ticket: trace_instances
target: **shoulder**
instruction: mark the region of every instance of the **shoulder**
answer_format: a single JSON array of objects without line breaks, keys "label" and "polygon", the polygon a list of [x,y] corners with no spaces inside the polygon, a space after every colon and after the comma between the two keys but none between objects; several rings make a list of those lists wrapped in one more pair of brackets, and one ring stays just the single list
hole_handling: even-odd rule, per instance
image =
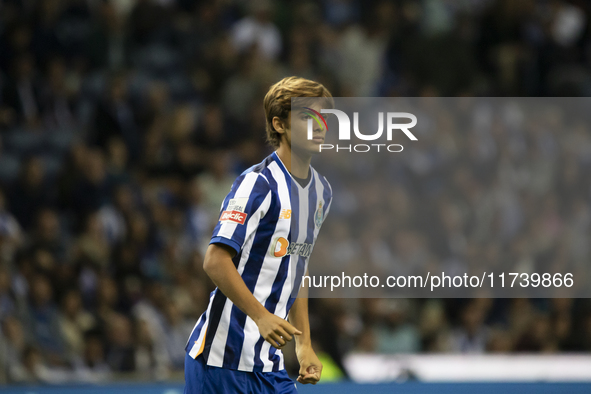
[{"label": "shoulder", "polygon": [[263,174],[265,171],[273,161],[272,155],[266,157],[263,161],[250,167],[244,171],[241,175],[242,176],[249,174]]},{"label": "shoulder", "polygon": [[264,160],[264,161],[249,168],[240,174],[235,181],[232,187],[232,191],[237,195],[235,196],[244,197],[254,194],[267,194],[271,189],[269,178],[269,174],[266,170],[268,163],[268,158]]}]

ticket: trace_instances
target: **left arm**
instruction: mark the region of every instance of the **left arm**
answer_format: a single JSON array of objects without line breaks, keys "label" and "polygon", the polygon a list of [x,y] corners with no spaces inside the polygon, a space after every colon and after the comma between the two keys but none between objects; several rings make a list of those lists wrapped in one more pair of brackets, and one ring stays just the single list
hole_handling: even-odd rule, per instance
[{"label": "left arm", "polygon": [[311,383],[315,384],[320,380],[322,369],[322,365],[312,348],[310,330],[308,311],[308,288],[302,288],[302,293],[294,302],[289,313],[289,320],[293,325],[301,330],[302,334],[295,337],[295,348],[297,357],[300,364],[300,369],[297,381],[303,384]]}]

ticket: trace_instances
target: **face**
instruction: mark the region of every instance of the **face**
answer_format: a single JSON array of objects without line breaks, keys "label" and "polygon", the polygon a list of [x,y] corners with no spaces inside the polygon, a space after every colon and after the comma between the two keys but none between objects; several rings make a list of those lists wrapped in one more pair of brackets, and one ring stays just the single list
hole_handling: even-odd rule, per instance
[{"label": "face", "polygon": [[[283,130],[284,140],[292,150],[292,152],[302,155],[311,155],[319,152],[320,145],[324,143],[325,137],[327,130],[323,121],[319,116],[312,111],[304,108],[298,108],[292,110],[289,114],[287,121],[283,124],[285,128]],[[312,125],[312,139],[308,139],[308,124],[310,121]],[[310,108],[319,113],[322,108],[318,105],[311,105]]]}]

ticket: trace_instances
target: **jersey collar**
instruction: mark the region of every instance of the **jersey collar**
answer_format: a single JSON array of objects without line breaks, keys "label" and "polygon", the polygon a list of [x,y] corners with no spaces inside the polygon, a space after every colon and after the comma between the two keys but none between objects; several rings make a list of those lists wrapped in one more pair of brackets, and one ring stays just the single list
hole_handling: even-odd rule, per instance
[{"label": "jersey collar", "polygon": [[298,188],[302,189],[303,190],[307,190],[313,182],[315,177],[314,172],[312,166],[309,167],[310,172],[311,170],[311,175],[310,179],[308,183],[305,187],[302,187],[287,169],[282,161],[279,157],[275,150],[272,154],[273,159],[276,161],[286,177],[287,178],[291,179],[292,183],[296,184]]}]

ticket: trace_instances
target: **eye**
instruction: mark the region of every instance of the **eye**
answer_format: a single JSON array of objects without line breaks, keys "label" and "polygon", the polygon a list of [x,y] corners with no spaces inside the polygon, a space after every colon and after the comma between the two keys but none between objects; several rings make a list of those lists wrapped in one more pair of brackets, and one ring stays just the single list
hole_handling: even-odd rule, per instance
[{"label": "eye", "polygon": [[307,114],[301,114],[300,119],[302,120],[306,120],[311,119],[311,116]]}]

